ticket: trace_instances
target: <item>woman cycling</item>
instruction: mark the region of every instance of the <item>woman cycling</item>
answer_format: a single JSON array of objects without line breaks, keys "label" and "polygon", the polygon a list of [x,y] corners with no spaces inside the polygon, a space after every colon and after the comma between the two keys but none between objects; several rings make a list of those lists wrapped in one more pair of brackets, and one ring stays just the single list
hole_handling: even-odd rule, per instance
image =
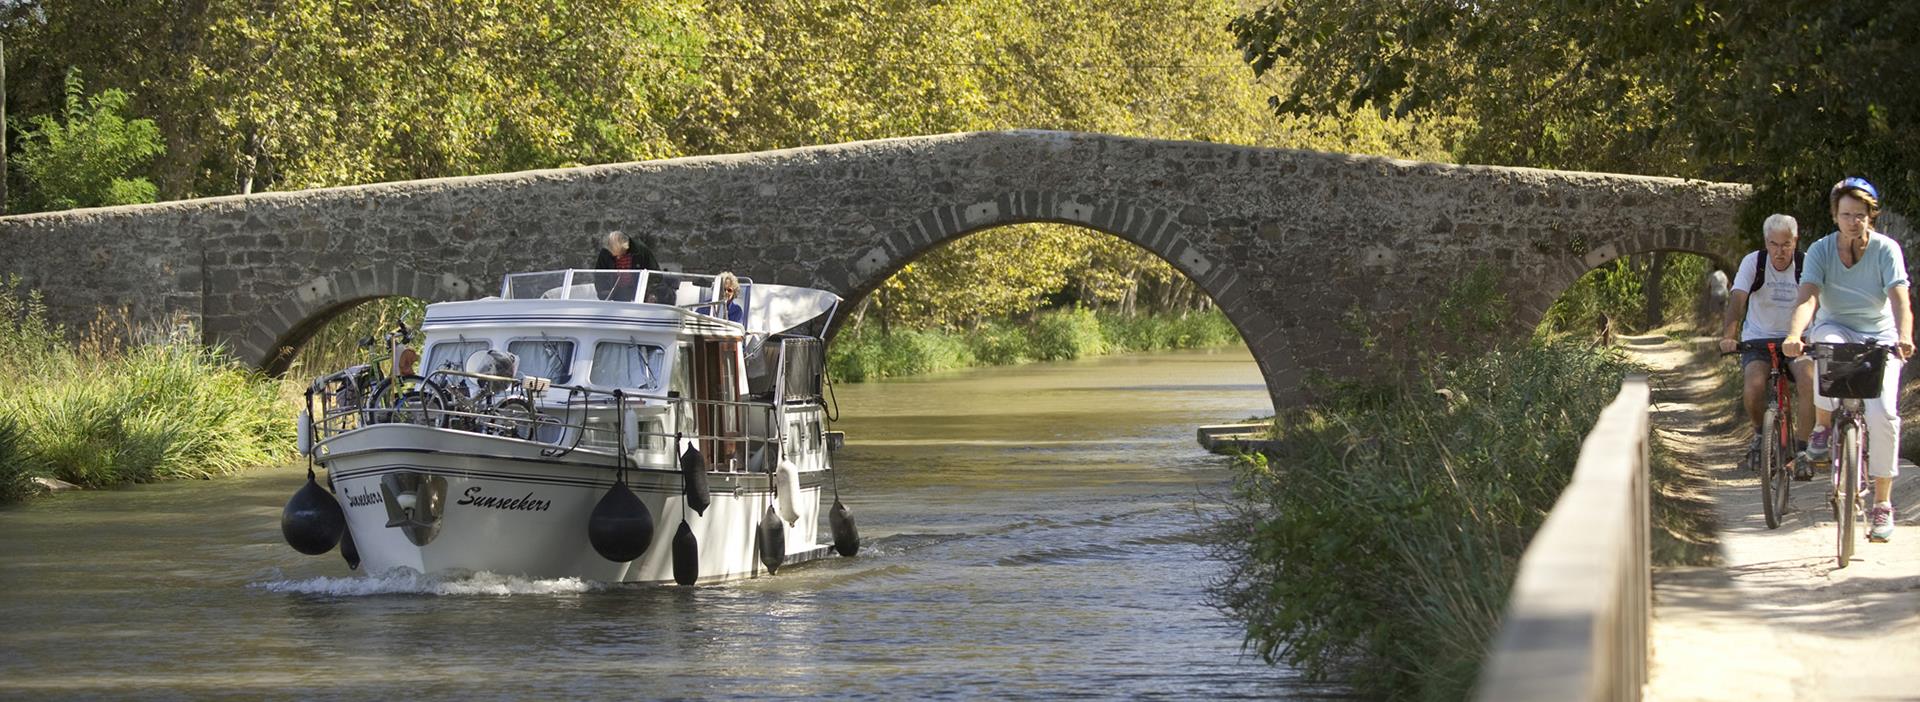
[{"label": "woman cycling", "polygon": [[[1869,455],[1868,474],[1873,477],[1875,503],[1869,513],[1869,541],[1889,541],[1893,530],[1893,512],[1890,500],[1892,482],[1897,473],[1899,422],[1897,403],[1901,363],[1914,352],[1912,311],[1908,295],[1909,283],[1902,249],[1893,239],[1872,230],[1872,218],[1879,213],[1879,197],[1875,188],[1863,178],[1848,178],[1832,186],[1828,201],[1838,230],[1812,245],[1806,253],[1797,302],[1781,351],[1791,358],[1803,353],[1802,334],[1815,343],[1858,343],[1872,341],[1895,345],[1897,357],[1888,358],[1880,397],[1865,401]],[[1807,452],[1816,459],[1826,455],[1835,400],[1817,394],[1815,426]]]}]

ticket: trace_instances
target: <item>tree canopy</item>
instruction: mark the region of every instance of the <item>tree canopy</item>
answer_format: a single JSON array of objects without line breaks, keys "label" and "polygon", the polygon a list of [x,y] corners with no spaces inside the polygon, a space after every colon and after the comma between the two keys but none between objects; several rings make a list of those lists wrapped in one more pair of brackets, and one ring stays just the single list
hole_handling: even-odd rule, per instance
[{"label": "tree canopy", "polygon": [[[908,135],[1009,128],[1043,128],[1370,153],[1428,159],[1446,158],[1445,135],[1425,123],[1365,111],[1275,118],[1264,108],[1265,87],[1244,66],[1225,27],[1238,5],[1230,0],[1170,4],[1153,0],[961,0],[940,3],[838,0],[575,0],[539,3],[507,0],[289,0],[268,4],[229,0],[127,5],[109,0],[26,1],[0,5],[13,51],[9,101],[18,115],[58,110],[61,76],[76,66],[104,88],[128,91],[128,112],[156,123],[167,150],[141,173],[168,199],[758,150]],[[1027,225],[984,232],[928,255],[888,284],[886,314],[902,321],[959,326],[1067,300],[1122,305],[1190,297],[1186,282],[1163,261],[1114,239],[1054,225]]]},{"label": "tree canopy", "polygon": [[1920,45],[1920,5],[1900,0],[1746,2],[1739,0],[1569,0],[1547,3],[1434,0],[1295,0],[1268,4],[1244,13],[1230,23],[1238,45],[1255,71],[1278,79],[1270,105],[1281,114],[1326,115],[1369,108],[1383,114],[1449,117],[1465,127],[1453,145],[1457,159],[1470,162],[1656,174],[1754,183],[1758,192],[1744,228],[1755,232],[1766,213],[1786,210],[1813,224],[1827,222],[1825,188],[1844,175],[1863,175],[1881,186],[1894,208],[1920,201],[1920,102],[1912,54]]}]

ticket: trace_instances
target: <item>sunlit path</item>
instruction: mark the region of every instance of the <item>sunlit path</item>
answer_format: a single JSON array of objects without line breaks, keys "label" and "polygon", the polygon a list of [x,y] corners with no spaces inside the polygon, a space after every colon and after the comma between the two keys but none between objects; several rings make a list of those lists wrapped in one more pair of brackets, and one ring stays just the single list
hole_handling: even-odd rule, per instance
[{"label": "sunlit path", "polygon": [[1862,540],[1848,568],[1835,567],[1835,527],[1818,482],[1793,484],[1792,508],[1777,531],[1765,528],[1755,477],[1736,466],[1745,437],[1729,419],[1733,406],[1715,394],[1718,373],[1698,372],[1699,359],[1673,342],[1639,353],[1656,371],[1654,421],[1681,459],[1705,468],[1719,524],[1721,564],[1713,567],[1668,569],[1656,571],[1651,677],[1645,693],[1652,700],[1804,700],[1913,699],[1920,690],[1920,544],[1920,477],[1910,472],[1896,482],[1895,505],[1901,509],[1901,530],[1889,544],[1869,544]]}]

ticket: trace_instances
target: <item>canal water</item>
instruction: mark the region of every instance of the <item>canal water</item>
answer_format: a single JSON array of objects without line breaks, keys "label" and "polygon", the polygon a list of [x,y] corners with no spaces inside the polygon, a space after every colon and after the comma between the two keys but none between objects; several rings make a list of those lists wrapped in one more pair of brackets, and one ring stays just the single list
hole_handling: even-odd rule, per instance
[{"label": "canal water", "polygon": [[283,544],[277,527],[281,505],[304,478],[297,467],[260,470],[238,478],[56,496],[0,511],[0,697],[527,699],[531,698],[743,699],[1104,698],[1219,699],[1312,695],[1291,673],[1241,651],[1241,630],[1205,603],[1205,588],[1222,570],[1200,539],[1232,482],[1228,463],[1196,448],[1193,427],[1269,412],[1260,374],[1246,350],[1145,355],[968,371],[909,380],[838,386],[841,489],[866,539],[860,555],[791,567],[772,577],[687,589],[480,576],[448,581],[351,573],[336,555],[302,557]]}]

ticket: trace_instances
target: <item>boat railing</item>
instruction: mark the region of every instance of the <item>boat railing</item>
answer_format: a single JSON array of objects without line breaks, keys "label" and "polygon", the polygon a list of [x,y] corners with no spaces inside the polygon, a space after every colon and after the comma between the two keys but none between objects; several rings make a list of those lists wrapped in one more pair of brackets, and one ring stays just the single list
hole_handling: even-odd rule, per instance
[{"label": "boat railing", "polygon": [[[686,307],[709,307],[718,300],[718,275],[687,273],[646,269],[565,269],[561,270],[508,274],[503,281],[499,297],[510,300],[553,299],[656,303]],[[738,276],[741,286],[737,302],[744,307],[750,305],[752,279]]]},{"label": "boat railing", "polygon": [[[704,459],[717,470],[771,471],[783,453],[786,441],[778,403],[767,401],[684,398],[676,393],[616,390],[552,382],[524,375],[518,378],[444,369],[431,372],[425,382],[387,397],[355,388],[341,373],[320,378],[306,391],[307,411],[303,413],[301,452],[320,451],[333,439],[349,431],[378,424],[408,424],[497,436],[541,444],[544,456],[561,456],[582,448],[614,452],[642,463],[674,465],[687,446],[700,446]],[[733,427],[721,421],[704,433],[699,430],[695,412],[703,408],[719,409],[733,418]],[[447,389],[465,383],[488,383],[495,392]],[[565,394],[557,401],[551,399],[556,390]]]}]

